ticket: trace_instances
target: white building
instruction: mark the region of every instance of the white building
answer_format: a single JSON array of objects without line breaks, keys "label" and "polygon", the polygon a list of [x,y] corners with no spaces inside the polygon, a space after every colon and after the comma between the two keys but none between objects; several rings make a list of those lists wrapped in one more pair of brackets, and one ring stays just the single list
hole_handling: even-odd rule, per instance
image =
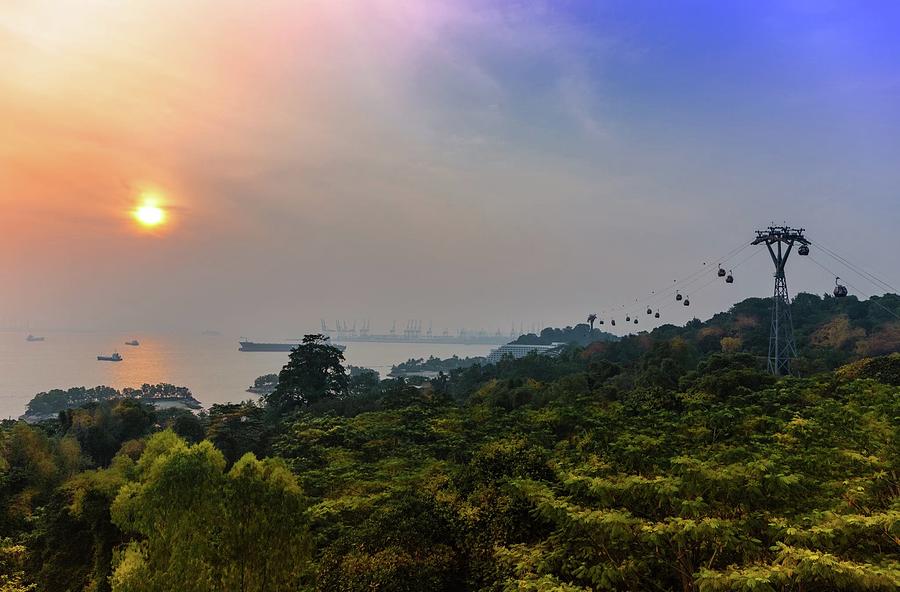
[{"label": "white building", "polygon": [[540,355],[544,355],[559,349],[565,345],[564,343],[554,343],[550,345],[532,345],[510,344],[503,345],[491,351],[485,360],[489,364],[494,364],[498,362],[505,356],[510,356],[516,359],[522,358],[533,352],[537,352]]}]

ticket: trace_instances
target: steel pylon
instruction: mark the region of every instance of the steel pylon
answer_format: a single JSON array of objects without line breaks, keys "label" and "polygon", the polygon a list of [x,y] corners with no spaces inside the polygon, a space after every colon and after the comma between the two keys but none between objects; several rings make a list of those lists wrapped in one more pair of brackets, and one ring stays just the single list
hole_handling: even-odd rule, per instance
[{"label": "steel pylon", "polygon": [[753,245],[766,244],[775,267],[775,282],[768,356],[768,371],[777,376],[791,374],[791,360],[797,357],[791,310],[791,304],[786,281],[785,266],[794,244],[808,245],[809,241],[803,235],[804,229],[771,226],[764,230],[757,230],[757,237],[752,243]]}]

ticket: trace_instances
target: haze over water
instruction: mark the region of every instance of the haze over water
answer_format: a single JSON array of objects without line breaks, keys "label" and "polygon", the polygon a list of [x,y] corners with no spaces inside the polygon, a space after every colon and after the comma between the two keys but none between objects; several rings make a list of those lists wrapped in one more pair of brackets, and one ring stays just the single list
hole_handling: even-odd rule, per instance
[{"label": "haze over water", "polygon": [[[116,333],[47,333],[45,342],[28,343],[21,332],[0,332],[0,418],[17,417],[22,414],[28,401],[37,393],[57,388],[106,385],[116,388],[137,387],[145,383],[165,382],[189,387],[205,408],[215,403],[235,402],[256,397],[244,391],[258,375],[278,372],[289,356],[286,352],[264,353],[238,352],[238,338],[229,336],[162,334],[135,335]],[[385,377],[391,365],[410,359],[433,355],[444,358],[457,354],[461,357],[486,355],[493,346],[475,345],[353,343],[348,345],[345,355],[347,364],[374,368]],[[119,350],[126,360],[118,363],[96,361],[97,354],[108,354]],[[124,346],[124,342],[137,337],[141,347]]]}]

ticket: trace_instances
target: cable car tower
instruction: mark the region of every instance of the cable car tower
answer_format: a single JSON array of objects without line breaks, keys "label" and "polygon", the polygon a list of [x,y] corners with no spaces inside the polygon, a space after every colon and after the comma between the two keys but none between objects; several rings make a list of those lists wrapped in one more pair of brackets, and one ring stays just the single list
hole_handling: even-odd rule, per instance
[{"label": "cable car tower", "polygon": [[803,236],[804,230],[783,226],[771,226],[764,230],[756,230],[757,238],[750,244],[755,245],[766,244],[775,267],[775,283],[768,355],[768,371],[777,376],[790,374],[791,359],[797,357],[790,306],[790,301],[786,284],[785,265],[795,243],[800,245],[798,250],[801,255],[808,255],[810,242]]}]

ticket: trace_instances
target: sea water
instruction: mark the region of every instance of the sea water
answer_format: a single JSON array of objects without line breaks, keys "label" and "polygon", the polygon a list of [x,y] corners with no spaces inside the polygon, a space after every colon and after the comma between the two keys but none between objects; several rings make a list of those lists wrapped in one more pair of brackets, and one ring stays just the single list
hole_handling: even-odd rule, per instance
[{"label": "sea water", "polygon": [[[120,388],[165,382],[190,388],[194,396],[206,407],[216,403],[235,402],[253,398],[246,390],[258,376],[279,371],[288,359],[288,352],[239,352],[238,336],[158,334],[82,333],[40,333],[47,339],[42,342],[27,342],[23,333],[0,332],[0,418],[17,417],[23,413],[28,402],[35,394],[56,388],[87,387],[102,385]],[[346,364],[371,368],[386,376],[392,365],[414,358],[426,358],[432,355],[440,358],[486,356],[495,345],[408,344],[402,343],[355,343],[348,344],[345,352]],[[99,354],[109,355],[117,350],[125,359],[121,362],[101,362],[96,359]],[[141,346],[133,347],[124,344],[132,339],[138,339]]]}]

